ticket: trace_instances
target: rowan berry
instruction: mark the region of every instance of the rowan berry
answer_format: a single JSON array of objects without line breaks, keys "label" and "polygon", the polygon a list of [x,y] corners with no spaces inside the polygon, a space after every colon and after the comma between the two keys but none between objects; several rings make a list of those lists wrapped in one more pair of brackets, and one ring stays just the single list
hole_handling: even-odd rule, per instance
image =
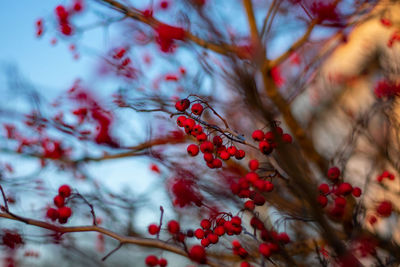
[{"label": "rowan berry", "polygon": [[266,155],[269,155],[272,151],[273,150],[270,144],[266,141],[261,141],[259,144],[259,148],[262,153]]},{"label": "rowan berry", "polygon": [[180,225],[177,221],[173,220],[172,220],[168,222],[168,230],[171,234],[175,234],[179,233],[180,229]]},{"label": "rowan berry", "polygon": [[275,141],[274,133],[270,131],[268,133],[267,131],[265,135],[264,136],[265,141],[266,141],[271,144],[272,143]]},{"label": "rowan berry", "polygon": [[345,198],[341,197],[337,197],[335,200],[335,205],[343,208],[343,206],[344,208],[347,202]]},{"label": "rowan berry", "polygon": [[263,131],[259,130],[255,130],[252,134],[252,138],[256,141],[260,141],[263,140],[264,136],[264,135]]},{"label": "rowan berry", "polygon": [[291,135],[286,133],[282,135],[282,138],[283,142],[287,143],[289,144],[293,142],[293,139]]},{"label": "rowan berry", "polygon": [[256,193],[256,194],[253,200],[254,200],[254,204],[258,206],[260,206],[264,205],[266,201],[265,197],[258,193]]},{"label": "rowan berry", "polygon": [[199,228],[195,230],[194,235],[197,239],[203,239],[204,237],[204,231],[201,229]]},{"label": "rowan berry", "polygon": [[242,222],[240,217],[236,216],[232,217],[231,221],[232,225],[240,226]]},{"label": "rowan berry", "polygon": [[55,197],[54,198],[54,202],[55,206],[59,208],[63,207],[65,203],[65,199],[62,196],[58,195]]},{"label": "rowan berry", "polygon": [[187,99],[182,99],[177,102],[176,101],[175,107],[178,111],[183,112],[188,108],[189,108],[190,104],[190,101]]},{"label": "rowan berry", "polygon": [[237,150],[235,153],[235,158],[238,160],[243,159],[245,156],[245,151],[243,150]]},{"label": "rowan berry", "polygon": [[160,258],[158,262],[159,266],[162,267],[166,267],[168,264],[167,260],[164,258]]},{"label": "rowan berry", "polygon": [[327,205],[328,201],[327,197],[323,195],[319,195],[317,198],[318,203],[322,206],[320,207],[325,207]]},{"label": "rowan berry", "polygon": [[202,264],[206,263],[206,253],[204,247],[197,245],[195,245],[190,249],[189,254],[189,258],[194,261],[199,263]]},{"label": "rowan berry", "polygon": [[253,172],[250,172],[245,175],[245,179],[250,182],[253,183],[259,179],[259,177],[257,173]]},{"label": "rowan berry", "polygon": [[340,194],[345,195],[347,195],[351,193],[353,189],[353,186],[352,188],[351,184],[345,182],[345,183],[340,184],[338,188]]},{"label": "rowan berry", "polygon": [[52,220],[53,221],[57,220],[59,216],[58,210],[57,210],[53,208],[49,208],[47,211],[46,216]]},{"label": "rowan berry", "polygon": [[267,245],[269,244],[263,243],[259,245],[259,251],[263,256],[268,257],[271,255],[270,247]]},{"label": "rowan berry", "polygon": [[198,146],[194,144],[190,144],[187,148],[187,150],[188,154],[192,156],[192,157],[197,156],[199,152],[199,148]]},{"label": "rowan berry", "polygon": [[211,227],[211,222],[207,219],[203,219],[200,224],[201,227],[205,230],[209,230]]},{"label": "rowan berry", "polygon": [[212,161],[212,166],[215,168],[221,168],[222,166],[222,161],[220,159],[216,158]]},{"label": "rowan berry", "polygon": [[235,146],[231,146],[227,148],[227,152],[232,156],[235,156],[237,149]]},{"label": "rowan berry", "polygon": [[158,258],[154,255],[150,255],[146,257],[145,262],[146,265],[152,267],[157,266],[159,262],[158,263]]},{"label": "rowan berry", "polygon": [[210,242],[210,243],[214,244],[218,243],[219,239],[218,235],[214,234],[215,233],[210,233],[207,237],[207,238]]},{"label": "rowan berry", "polygon": [[191,110],[193,114],[200,116],[202,114],[203,110],[203,106],[200,103],[196,103],[192,105]]},{"label": "rowan berry", "polygon": [[65,185],[61,185],[63,186],[60,186],[58,191],[60,196],[64,197],[65,198],[69,197],[71,195],[71,191],[72,191],[70,187],[71,186]]},{"label": "rowan berry", "polygon": [[321,184],[318,188],[318,189],[320,192],[320,193],[324,194],[328,194],[329,190],[329,185],[324,183],[325,184]]},{"label": "rowan berry", "polygon": [[184,127],[184,123],[187,118],[184,116],[179,116],[177,119],[177,125],[181,127]]},{"label": "rowan berry", "polygon": [[283,232],[278,234],[277,239],[278,241],[283,243],[286,244],[290,243],[290,239],[287,233]]},{"label": "rowan berry", "polygon": [[222,160],[229,160],[230,156],[230,154],[226,151],[222,151],[219,155]]},{"label": "rowan berry", "polygon": [[196,136],[202,133],[203,131],[203,129],[201,125],[195,125],[192,130],[192,134],[195,136]]},{"label": "rowan berry", "polygon": [[257,159],[253,159],[251,160],[250,160],[248,165],[249,165],[250,170],[255,171],[259,168],[259,161]]},{"label": "rowan berry", "polygon": [[203,157],[206,162],[211,163],[214,159],[214,157],[212,153],[204,153],[204,156]]},{"label": "rowan berry", "polygon": [[59,218],[64,219],[69,219],[67,218],[71,217],[72,213],[71,208],[67,207],[68,206],[64,206],[58,209],[59,214]]},{"label": "rowan berry", "polygon": [[390,216],[392,212],[392,203],[389,201],[385,201],[387,200],[383,201],[378,205],[378,206],[376,210],[379,215],[383,217],[390,217]]},{"label": "rowan berry", "polygon": [[266,181],[264,184],[264,190],[265,192],[269,192],[273,191],[274,187],[274,186],[270,181]]},{"label": "rowan berry", "polygon": [[158,225],[154,224],[150,224],[148,227],[148,231],[150,235],[155,235],[159,233],[160,229]]},{"label": "rowan berry", "polygon": [[353,196],[356,197],[360,197],[362,193],[361,189],[358,187],[354,187],[352,193]]},{"label": "rowan berry", "polygon": [[218,147],[221,146],[222,146],[223,142],[222,138],[219,136],[214,136],[213,139],[213,144]]},{"label": "rowan berry", "polygon": [[204,132],[199,134],[196,136],[196,138],[199,142],[203,142],[207,140],[207,136]]},{"label": "rowan berry", "polygon": [[217,226],[214,230],[214,233],[219,236],[221,236],[225,234],[225,229],[224,227],[220,225],[221,226]]},{"label": "rowan berry", "polygon": [[332,180],[334,180],[338,179],[340,175],[340,171],[338,167],[332,167],[328,170],[327,175],[327,177]]},{"label": "rowan berry", "polygon": [[212,153],[214,149],[214,145],[210,141],[207,141],[203,142],[200,146],[200,150],[204,153]]},{"label": "rowan berry", "polygon": [[248,210],[253,211],[255,209],[255,205],[253,200],[249,200],[244,203],[244,208]]}]

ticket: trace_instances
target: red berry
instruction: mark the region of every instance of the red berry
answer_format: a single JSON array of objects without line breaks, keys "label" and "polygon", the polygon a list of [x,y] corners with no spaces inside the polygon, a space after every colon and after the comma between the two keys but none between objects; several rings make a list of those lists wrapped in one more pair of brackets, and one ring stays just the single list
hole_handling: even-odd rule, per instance
[{"label": "red berry", "polygon": [[245,175],[245,179],[250,182],[253,183],[259,179],[259,177],[257,173],[253,172],[250,172]]},{"label": "red berry", "polygon": [[214,136],[213,139],[213,144],[218,147],[221,146],[222,146],[223,142],[222,138],[219,136]]},{"label": "red berry", "polygon": [[318,190],[321,192],[319,193],[326,194],[329,192],[329,185],[324,183],[325,184],[321,184],[318,188]]},{"label": "red berry", "polygon": [[172,220],[168,222],[168,230],[171,234],[175,234],[179,233],[180,229],[180,225],[177,221],[173,220]]},{"label": "red berry", "polygon": [[150,255],[146,257],[145,262],[146,265],[149,266],[153,267],[158,265],[158,258],[154,255]]},{"label": "red berry", "polygon": [[282,128],[277,126],[278,127],[274,127],[274,129],[278,134],[283,135],[283,129]]},{"label": "red berry", "polygon": [[271,131],[270,131],[266,133],[264,137],[265,141],[266,141],[271,144],[272,143],[275,141],[274,133]]},{"label": "red berry", "polygon": [[237,150],[235,154],[235,158],[238,160],[243,159],[245,156],[245,151],[243,150]]},{"label": "red berry", "polygon": [[283,142],[288,143],[292,143],[293,140],[291,135],[286,133],[282,135],[282,138]]},{"label": "red berry", "polygon": [[65,199],[62,196],[58,195],[55,197],[54,198],[54,202],[55,206],[57,206],[59,208],[63,207],[65,203]]},{"label": "red berry", "polygon": [[377,208],[377,212],[380,216],[385,217],[390,217],[390,216],[392,212],[392,203],[389,201],[382,201],[378,206]]},{"label": "red berry", "polygon": [[52,221],[56,221],[54,220],[58,219],[59,215],[58,210],[57,210],[53,208],[49,208],[47,211],[46,216],[52,220]]},{"label": "red berry", "polygon": [[231,146],[227,148],[227,152],[232,156],[235,156],[237,151],[237,148],[235,146]]},{"label": "red berry", "polygon": [[204,156],[203,157],[206,162],[211,163],[214,159],[214,157],[212,153],[204,153]]},{"label": "red berry", "polygon": [[215,168],[221,168],[222,166],[222,161],[220,159],[216,158],[212,161],[212,166]]},{"label": "red berry", "polygon": [[195,245],[190,249],[189,254],[189,258],[194,261],[199,263],[202,264],[206,263],[206,253],[204,247],[203,247],[199,245]]},{"label": "red berry", "polygon": [[254,210],[255,206],[254,201],[250,200],[249,200],[245,202],[244,207],[246,209],[251,211]]},{"label": "red berry", "polygon": [[250,170],[255,171],[259,168],[259,161],[257,159],[253,159],[249,161],[249,166]]},{"label": "red berry", "polygon": [[204,153],[212,153],[214,149],[214,146],[210,141],[207,141],[203,142],[200,146],[200,150]]},{"label": "red berry", "polygon": [[207,238],[210,242],[210,243],[214,244],[218,243],[219,239],[218,235],[214,234],[215,233],[210,233],[207,237]]},{"label": "red berry", "polygon": [[65,185],[61,185],[63,186],[60,186],[58,191],[60,196],[64,197],[65,198],[69,197],[71,195],[71,191],[72,191],[70,187],[71,186]]},{"label": "red berry", "polygon": [[72,34],[72,29],[70,25],[66,23],[62,23],[64,24],[61,24],[61,31],[64,35],[68,35],[67,36]]},{"label": "red berry", "polygon": [[351,193],[353,189],[353,186],[352,188],[351,184],[345,182],[345,183],[340,184],[338,188],[340,194],[345,195],[347,195]]},{"label": "red berry", "polygon": [[199,228],[195,230],[194,234],[197,239],[203,239],[204,237],[204,231],[201,229]]},{"label": "red berry", "polygon": [[167,9],[169,6],[169,2],[167,1],[161,1],[160,6],[162,9]]},{"label": "red berry", "polygon": [[73,10],[77,12],[78,12],[82,11],[83,7],[82,2],[81,0],[76,0],[73,6]]},{"label": "red berry", "polygon": [[148,227],[148,231],[150,235],[154,235],[158,234],[160,230],[158,226],[159,225],[154,224],[150,224]]},{"label": "red berry", "polygon": [[177,102],[176,101],[175,107],[178,111],[183,112],[190,106],[190,101],[187,99],[182,99]]},{"label": "red berry", "polygon": [[167,260],[164,258],[160,258],[158,262],[159,266],[162,267],[166,267],[168,264]]},{"label": "red berry", "polygon": [[196,123],[193,119],[189,118],[187,118],[183,123],[184,128],[185,126],[185,130],[187,130],[191,131],[196,124]]},{"label": "red berry", "polygon": [[214,229],[214,233],[219,236],[221,236],[225,234],[225,230],[224,226],[218,226]]},{"label": "red berry", "polygon": [[207,135],[205,133],[201,133],[197,135],[196,138],[199,142],[203,142],[207,140]]},{"label": "red berry", "polygon": [[209,246],[211,242],[210,241],[207,237],[203,238],[201,241],[201,245],[204,247],[208,247]]},{"label": "red berry", "polygon": [[358,187],[354,187],[352,193],[353,196],[356,197],[360,197],[362,193],[361,189]]},{"label": "red berry", "polygon": [[69,219],[67,218],[71,217],[72,213],[71,209],[69,207],[65,206],[58,209],[59,214],[59,218],[62,219]]},{"label": "red berry", "polygon": [[338,179],[340,175],[340,171],[338,167],[332,167],[328,170],[327,175],[329,179],[334,180]]},{"label": "red berry", "polygon": [[190,144],[187,148],[187,151],[189,155],[193,156],[193,157],[198,155],[199,151],[199,147],[198,146],[194,144]]},{"label": "red berry", "polygon": [[327,205],[328,201],[327,197],[323,195],[319,195],[317,198],[318,203],[322,206],[320,207],[325,207]]},{"label": "red berry", "polygon": [[240,226],[242,221],[241,222],[241,218],[237,216],[233,216],[235,217],[232,217],[231,222],[233,225]]},{"label": "red berry", "polygon": [[256,141],[260,141],[263,140],[264,136],[264,135],[263,131],[259,130],[255,130],[252,134],[252,138]]},{"label": "red berry", "polygon": [[200,103],[196,103],[192,105],[191,110],[193,114],[200,116],[202,114],[203,110],[203,106]]},{"label": "red berry", "polygon": [[241,267],[251,267],[250,263],[246,262],[242,262],[240,266]]},{"label": "red berry", "polygon": [[268,257],[271,255],[270,247],[267,245],[269,244],[263,243],[259,245],[259,251],[263,256]]},{"label": "red berry", "polygon": [[181,127],[184,127],[184,122],[185,122],[187,118],[184,116],[179,116],[177,119],[177,125]]},{"label": "red berry", "polygon": [[269,181],[266,181],[264,185],[264,191],[266,192],[270,192],[274,189],[274,185]]},{"label": "red berry", "polygon": [[279,234],[278,234],[277,238],[279,242],[281,242],[285,244],[289,243],[290,241],[290,239],[287,233],[283,232]]},{"label": "red berry", "polygon": [[259,148],[262,153],[266,155],[269,155],[272,151],[273,149],[270,144],[266,141],[261,141],[259,144]]},{"label": "red berry", "polygon": [[203,219],[200,224],[201,227],[205,230],[207,230],[211,228],[211,222],[207,219]]},{"label": "red berry", "polygon": [[266,201],[264,196],[260,195],[262,194],[257,193],[254,198],[253,201],[254,199],[254,204],[258,206],[260,206],[264,205]]},{"label": "red berry", "polygon": [[219,155],[221,159],[225,160],[229,160],[230,156],[230,154],[226,151],[222,151]]},{"label": "red berry", "polygon": [[196,136],[202,133],[203,133],[203,129],[201,125],[195,125],[192,130],[192,135]]},{"label": "red berry", "polygon": [[337,197],[335,200],[335,205],[340,207],[344,208],[347,202],[345,198],[341,197]]}]

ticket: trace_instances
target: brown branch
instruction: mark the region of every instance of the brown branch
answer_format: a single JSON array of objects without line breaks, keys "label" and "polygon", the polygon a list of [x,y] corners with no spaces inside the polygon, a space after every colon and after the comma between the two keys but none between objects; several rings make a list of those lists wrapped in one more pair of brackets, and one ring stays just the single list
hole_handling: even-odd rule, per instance
[{"label": "brown branch", "polygon": [[259,35],[258,31],[255,17],[251,0],[243,0],[243,4],[245,8],[247,16],[250,29],[250,31],[253,41],[257,43],[259,42]]},{"label": "brown branch", "polygon": [[[16,217],[10,214],[6,213],[0,213],[0,218],[9,219],[26,223],[26,224],[57,232],[58,233],[88,232],[96,232],[101,233],[114,239],[120,242],[121,245],[126,244],[132,244],[144,247],[152,248],[156,248],[171,252],[188,258],[187,252],[183,249],[175,245],[169,244],[163,241],[158,240],[154,239],[134,237],[129,237],[118,234],[112,231],[102,227],[93,225],[94,226],[70,226],[72,227],[54,225],[46,222],[32,219],[20,217]],[[208,260],[207,262],[208,266],[217,267],[222,266],[212,261]]]}]

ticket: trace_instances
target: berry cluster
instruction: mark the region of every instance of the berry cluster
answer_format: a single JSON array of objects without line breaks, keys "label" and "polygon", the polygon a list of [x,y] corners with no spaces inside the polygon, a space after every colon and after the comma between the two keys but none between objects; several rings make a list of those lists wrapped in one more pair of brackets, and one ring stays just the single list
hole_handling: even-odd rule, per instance
[{"label": "berry cluster", "polygon": [[[256,130],[252,133],[252,137],[255,141],[259,142],[259,148],[262,153],[266,155],[268,155],[272,153],[274,148],[276,148],[278,144],[279,139],[280,139],[285,143],[292,143],[292,139],[291,135],[287,133],[283,133],[283,131],[281,127],[276,126],[272,130],[265,133],[261,130]],[[278,135],[280,136],[275,136]]]},{"label": "berry cluster", "polygon": [[113,59],[111,63],[116,69],[116,73],[118,76],[122,76],[128,79],[132,79],[136,78],[136,74],[137,70],[133,67],[131,63],[131,59],[127,56],[126,55],[127,50],[124,48],[120,48],[116,50],[112,56]]},{"label": "berry cluster", "polygon": [[328,196],[331,196],[333,203],[329,210],[329,214],[334,217],[339,219],[343,216],[347,202],[346,197],[351,194],[355,197],[360,197],[362,192],[359,187],[354,187],[349,183],[345,182],[341,182],[340,177],[341,173],[338,167],[331,167],[327,173],[327,177],[332,181],[332,185],[330,187],[327,183],[320,184],[318,188],[319,192],[319,196],[317,198],[318,202],[323,208],[327,206],[328,202]]},{"label": "berry cluster", "polygon": [[382,180],[386,178],[390,180],[391,181],[393,181],[395,178],[394,174],[389,172],[389,171],[386,170],[381,173],[383,174],[381,174],[377,177],[377,181],[380,182],[384,181]]},{"label": "berry cluster", "polygon": [[167,266],[168,263],[166,259],[165,258],[161,258],[159,259],[154,255],[150,255],[146,257],[145,262],[146,265],[151,267],[156,266],[164,267]]},{"label": "berry cluster", "polygon": [[[178,126],[184,128],[186,134],[190,135],[196,138],[200,145],[190,144],[187,148],[188,154],[194,157],[198,155],[201,150],[204,160],[209,168],[222,168],[222,160],[226,161],[233,157],[239,160],[245,158],[245,151],[237,148],[233,145],[227,147],[223,144],[223,140],[220,135],[215,135],[212,139],[205,133],[203,128],[200,124],[196,124],[196,120],[191,117],[191,115],[199,117],[203,114],[204,108],[200,103],[194,103],[191,107],[191,114],[187,113],[187,116],[182,115],[177,118],[177,122]],[[191,103],[189,99],[182,99],[175,103],[175,108],[180,112],[185,112],[190,107]]]},{"label": "berry cluster", "polygon": [[83,1],[81,0],[74,0],[74,1],[71,7],[67,8],[62,5],[58,5],[55,9],[55,14],[56,14],[60,29],[61,33],[67,36],[71,35],[73,32],[73,28],[71,27],[70,20],[71,15],[81,12],[83,9]]},{"label": "berry cluster", "polygon": [[67,222],[70,216],[71,218],[72,213],[71,208],[66,206],[65,205],[66,201],[64,200],[67,198],[71,195],[72,190],[71,190],[70,186],[66,185],[61,185],[58,190],[59,194],[58,195],[54,197],[54,203],[57,208],[57,209],[53,208],[49,208],[48,207],[46,216],[52,220],[53,221],[58,220],[59,223],[63,224],[67,223]]},{"label": "berry cluster", "polygon": [[259,164],[258,160],[254,159],[249,161],[249,167],[251,171],[247,173],[244,177],[239,178],[237,182],[232,181],[230,185],[231,192],[241,198],[251,198],[244,203],[244,208],[248,210],[254,210],[255,206],[261,206],[265,204],[266,200],[262,193],[271,192],[274,188],[274,186],[270,180],[266,180],[265,178],[272,178],[272,176],[262,177],[256,172],[259,168]]},{"label": "berry cluster", "polygon": [[44,28],[44,26],[43,19],[38,19],[35,24],[36,28],[36,36],[39,37],[43,34]]}]

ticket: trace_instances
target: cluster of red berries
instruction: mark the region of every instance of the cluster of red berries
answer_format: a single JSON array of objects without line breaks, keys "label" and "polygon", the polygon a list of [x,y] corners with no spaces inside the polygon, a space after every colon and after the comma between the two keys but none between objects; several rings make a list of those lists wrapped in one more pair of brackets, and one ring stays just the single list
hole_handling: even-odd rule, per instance
[{"label": "cluster of red berries", "polygon": [[[285,143],[292,143],[293,140],[290,134],[286,133],[283,133],[283,132],[282,128],[277,126],[278,127],[274,127],[272,131],[269,131],[265,133],[261,130],[256,130],[252,133],[252,137],[255,141],[259,142],[259,148],[262,153],[266,155],[268,155],[272,153],[274,148],[276,148],[278,144],[279,138]],[[280,135],[278,136],[275,135]]]},{"label": "cluster of red berries", "polygon": [[127,51],[125,48],[120,48],[116,50],[112,56],[113,60],[114,60],[113,65],[117,66],[116,67],[116,74],[124,77],[130,79],[136,78],[136,69],[132,66],[131,61],[131,59],[127,56],[125,56]]},{"label": "cluster of red berries", "polygon": [[[378,216],[383,218],[387,218],[390,217],[393,211],[393,206],[391,201],[387,200],[382,200],[384,201],[379,202],[375,210]],[[377,222],[377,218],[375,215],[371,215],[370,217],[369,215],[368,222],[372,225],[373,225]]]},{"label": "cluster of red berries", "polygon": [[323,207],[326,207],[328,203],[328,196],[330,195],[334,202],[329,211],[330,215],[336,218],[340,218],[343,216],[347,202],[346,197],[351,194],[355,197],[360,197],[362,193],[361,189],[358,187],[354,187],[349,183],[340,181],[340,177],[341,173],[338,167],[331,167],[327,173],[327,177],[334,183],[330,186],[325,183],[319,185],[318,189],[319,191],[319,195],[317,198],[318,203]]},{"label": "cluster of red berries", "polygon": [[[187,152],[193,157],[198,155],[200,151],[203,153],[203,157],[206,163],[209,168],[222,168],[222,160],[226,161],[233,157],[239,160],[245,158],[245,151],[232,146],[226,147],[223,143],[223,139],[217,135],[212,138],[210,142],[207,135],[200,124],[196,124],[196,121],[192,118],[182,115],[177,118],[177,125],[185,129],[186,134],[191,135],[196,138],[200,145],[190,144],[187,148]],[[191,103],[189,99],[180,99],[175,105],[176,109],[181,112],[185,112],[190,107]],[[201,116],[205,108],[199,103],[194,103],[191,107],[191,113],[196,116]]]},{"label": "cluster of red berries", "polygon": [[151,267],[158,266],[163,267],[167,266],[168,263],[166,259],[165,258],[161,258],[159,259],[154,255],[150,255],[146,257],[145,262],[146,265]]},{"label": "cluster of red berries", "polygon": [[35,24],[36,28],[36,36],[39,37],[43,34],[44,28],[44,26],[43,19],[38,19]]},{"label": "cluster of red berries", "polygon": [[272,182],[261,177],[257,173],[259,166],[259,161],[255,159],[249,161],[249,167],[251,171],[247,173],[244,177],[239,178],[238,183],[232,181],[230,185],[231,192],[241,198],[251,198],[244,203],[244,208],[248,210],[254,210],[255,206],[261,206],[265,204],[266,200],[262,193],[270,192],[275,188]]},{"label": "cluster of red berries", "polygon": [[230,236],[235,235],[239,235],[242,231],[242,225],[241,227],[242,222],[240,217],[234,215],[229,221],[222,217],[211,220],[207,219],[203,219],[200,223],[201,228],[199,228],[194,231],[194,235],[196,238],[201,240],[201,244],[203,247],[207,247],[211,244],[216,244],[219,242],[219,238],[226,234]]},{"label": "cluster of red berries", "polygon": [[394,174],[389,172],[390,171],[385,170],[384,172],[377,177],[377,181],[380,182],[384,181],[382,180],[386,178],[387,178],[391,181],[393,181],[395,178]]},{"label": "cluster of red berries", "polygon": [[72,216],[72,211],[70,207],[65,206],[65,199],[69,197],[70,196],[72,191],[70,187],[71,186],[65,185],[61,185],[58,190],[59,194],[58,195],[54,197],[54,203],[57,208],[58,209],[52,208],[48,208],[47,211],[46,216],[52,220],[53,221],[58,220],[59,223],[63,224],[67,223],[68,219]]},{"label": "cluster of red berries", "polygon": [[55,9],[55,11],[58,21],[61,33],[67,36],[71,35],[73,32],[73,28],[71,27],[70,20],[70,16],[83,10],[83,0],[75,0],[70,8],[67,8],[62,5],[58,5]]}]

